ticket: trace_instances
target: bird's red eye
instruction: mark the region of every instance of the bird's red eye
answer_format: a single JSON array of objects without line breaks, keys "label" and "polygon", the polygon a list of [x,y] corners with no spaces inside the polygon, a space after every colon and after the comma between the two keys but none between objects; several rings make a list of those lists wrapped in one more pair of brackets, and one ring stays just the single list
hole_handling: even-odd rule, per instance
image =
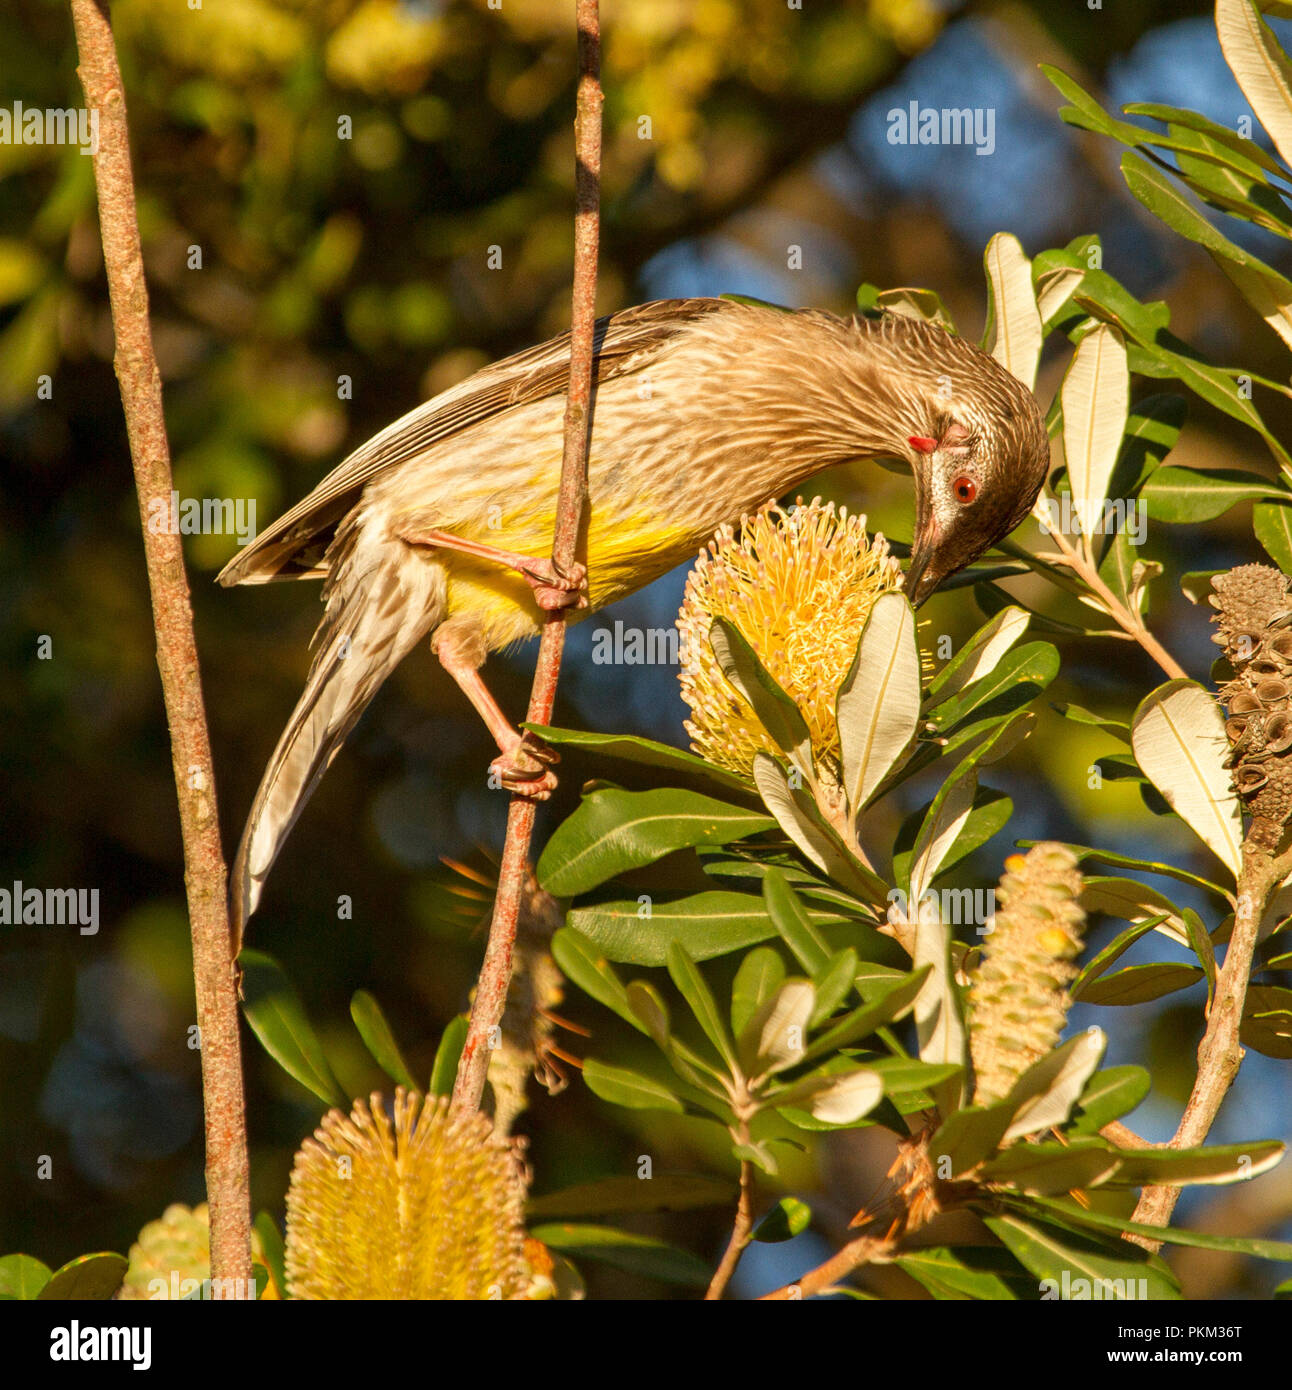
[{"label": "bird's red eye", "polygon": [[952,486],[955,497],[962,504],[970,504],[976,499],[978,488],[976,481],[968,475],[959,475],[953,482]]}]

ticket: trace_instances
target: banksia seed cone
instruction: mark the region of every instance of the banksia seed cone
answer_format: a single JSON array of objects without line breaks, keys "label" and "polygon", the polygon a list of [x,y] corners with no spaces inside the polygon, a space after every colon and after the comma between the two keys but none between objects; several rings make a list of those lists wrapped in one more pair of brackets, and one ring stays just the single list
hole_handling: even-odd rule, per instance
[{"label": "banksia seed cone", "polygon": [[396,1089],[393,1124],[376,1094],[370,1104],[357,1100],[349,1117],[333,1109],[297,1153],[287,1200],[286,1267],[288,1290],[292,1298],[340,1300],[402,1299],[464,1300],[529,1297],[534,1279],[525,1255],[523,1216],[525,1177],[517,1145],[497,1139],[484,1116],[449,1114],[447,1100],[423,1097]]},{"label": "banksia seed cone", "polygon": [[[160,1218],[145,1225],[129,1252],[129,1263],[119,1300],[165,1299],[179,1297],[199,1298],[202,1285],[211,1278],[209,1208],[205,1202],[193,1209],[178,1203],[168,1206]],[[265,1257],[259,1235],[253,1230],[251,1240],[253,1259],[263,1264]],[[280,1298],[282,1293],[271,1282],[262,1296],[267,1299]]]},{"label": "banksia seed cone", "polygon": [[1066,987],[1077,972],[1071,963],[1081,950],[1084,913],[1078,902],[1083,884],[1074,854],[1062,845],[1041,842],[1024,855],[1011,855],[1005,862],[1006,871],[997,890],[993,928],[985,940],[982,962],[970,978],[968,1009],[971,1054],[976,1082],[974,1104],[983,1104],[1004,1098],[1024,1071],[1056,1047],[1071,1002]]},{"label": "banksia seed cone", "polygon": [[1231,749],[1229,760],[1235,789],[1251,815],[1249,839],[1272,853],[1277,850],[1292,809],[1292,688],[1292,608],[1287,590],[1288,579],[1278,570],[1262,565],[1247,565],[1213,578],[1212,604],[1218,629],[1212,640],[1222,647],[1236,675],[1218,693],[1229,714],[1225,726]]},{"label": "banksia seed cone", "polygon": [[681,694],[693,713],[685,725],[697,755],[748,777],[758,751],[779,752],[745,700],[726,680],[713,654],[708,635],[715,617],[727,619],[750,643],[765,668],[798,705],[811,733],[814,758],[837,760],[839,752],[835,707],[837,690],[851,666],[862,627],[879,595],[902,587],[902,574],[882,535],[867,537],[864,518],[816,499],[789,512],[774,504],[743,520],[738,537],[731,526],[721,528],[690,574],[677,624],[682,640]]}]

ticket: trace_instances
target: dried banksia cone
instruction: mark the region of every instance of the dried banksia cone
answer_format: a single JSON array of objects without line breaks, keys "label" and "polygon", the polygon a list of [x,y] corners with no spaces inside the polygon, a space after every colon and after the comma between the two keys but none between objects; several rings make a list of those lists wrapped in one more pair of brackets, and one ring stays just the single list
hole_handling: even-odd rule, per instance
[{"label": "dried banksia cone", "polygon": [[718,765],[749,776],[756,752],[779,753],[742,695],[727,682],[713,654],[708,635],[715,617],[728,620],[754,649],[765,668],[798,705],[810,730],[815,759],[837,759],[839,752],[835,707],[837,690],[851,666],[862,627],[879,595],[902,587],[902,575],[882,536],[867,537],[864,518],[815,499],[788,512],[774,504],[743,520],[738,536],[730,525],[721,528],[690,574],[677,624],[682,640],[681,694],[693,713],[686,725],[695,753]]},{"label": "dried banksia cone", "polygon": [[1009,856],[997,893],[993,928],[985,939],[982,962],[970,977],[968,1008],[971,1055],[976,1080],[975,1105],[1005,1098],[1023,1072],[1057,1046],[1071,1001],[1066,988],[1077,971],[1072,962],[1081,949],[1085,915],[1078,901],[1083,885],[1074,854],[1063,845],[1040,842],[1026,854]]},{"label": "dried banksia cone", "polygon": [[1280,571],[1269,566],[1253,564],[1239,567],[1212,578],[1213,595],[1208,600],[1217,611],[1216,620],[1219,630],[1213,637],[1236,667],[1252,660],[1264,642],[1265,632],[1273,620],[1288,611],[1287,579]]},{"label": "dried banksia cone", "polygon": [[446,1101],[396,1089],[393,1123],[378,1095],[355,1103],[350,1117],[331,1110],[296,1155],[287,1201],[286,1273],[291,1298],[342,1300],[437,1300],[514,1299],[530,1297],[535,1275],[526,1259],[523,1220],[525,1177],[517,1145],[497,1138],[484,1116],[451,1114]]},{"label": "dried banksia cone", "polygon": [[[196,1299],[210,1295],[207,1283],[211,1277],[209,1209],[205,1202],[193,1209],[177,1203],[167,1207],[160,1218],[145,1225],[129,1252],[129,1266],[118,1298],[124,1300]],[[258,1232],[252,1231],[251,1242],[253,1259],[264,1265],[265,1256]],[[271,1281],[262,1296],[266,1299],[279,1299],[282,1293]],[[241,1297],[254,1298],[254,1289],[238,1290]]]},{"label": "dried banksia cone", "polygon": [[1233,770],[1233,784],[1251,817],[1247,839],[1271,853],[1277,850],[1292,812],[1292,648],[1291,613],[1286,575],[1268,566],[1250,565],[1213,577],[1211,601],[1218,629],[1212,639],[1223,648],[1236,674],[1220,691],[1220,700],[1228,709],[1225,731],[1231,746],[1228,763]]}]

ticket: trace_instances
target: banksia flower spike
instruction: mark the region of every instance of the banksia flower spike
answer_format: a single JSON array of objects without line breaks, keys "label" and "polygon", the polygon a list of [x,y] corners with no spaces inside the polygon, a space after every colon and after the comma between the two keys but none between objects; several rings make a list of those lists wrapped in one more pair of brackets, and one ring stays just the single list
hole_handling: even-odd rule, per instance
[{"label": "banksia flower spike", "polygon": [[[211,1273],[209,1210],[205,1202],[194,1208],[177,1203],[167,1207],[160,1218],[145,1225],[129,1252],[129,1263],[119,1300],[195,1299],[209,1296]],[[251,1240],[253,1260],[265,1264],[265,1253],[258,1233],[253,1230]],[[282,1298],[281,1292],[271,1281],[261,1296],[266,1299]],[[236,1291],[239,1297],[255,1298],[254,1287]]]},{"label": "banksia flower spike", "polygon": [[1218,629],[1211,639],[1222,648],[1236,675],[1218,693],[1227,710],[1226,731],[1231,747],[1228,764],[1233,769],[1233,785],[1251,816],[1248,839],[1272,854],[1278,849],[1287,822],[1292,816],[1292,634],[1292,604],[1287,591],[1288,579],[1278,570],[1262,565],[1247,565],[1213,578],[1212,604]]},{"label": "banksia flower spike", "polygon": [[446,1099],[424,1098],[397,1088],[391,1121],[378,1095],[356,1102],[349,1117],[333,1109],[296,1155],[287,1201],[286,1272],[290,1297],[328,1300],[389,1299],[463,1300],[530,1297],[536,1279],[526,1256],[523,1217],[525,1178],[518,1146],[497,1138],[484,1116],[451,1114]]},{"label": "banksia flower spike", "polygon": [[970,977],[968,1008],[971,1054],[976,1083],[974,1104],[983,1104],[1004,1098],[1024,1071],[1056,1047],[1071,1003],[1066,987],[1077,972],[1072,962],[1081,949],[1085,915],[1078,901],[1083,885],[1075,857],[1065,846],[1041,842],[1024,855],[1011,855],[1005,862],[1006,871],[997,890],[993,927],[985,939],[982,962]]},{"label": "banksia flower spike", "polygon": [[738,534],[729,525],[721,528],[690,574],[677,624],[682,640],[681,690],[693,716],[685,725],[697,755],[748,777],[757,751],[777,755],[777,748],[741,694],[727,682],[713,654],[708,635],[715,618],[726,618],[753,647],[764,667],[797,704],[808,725],[816,763],[837,761],[839,753],[835,708],[837,691],[850,669],[864,622],[880,594],[902,588],[902,574],[882,535],[867,536],[864,518],[817,499],[788,511],[771,504],[743,520]]}]

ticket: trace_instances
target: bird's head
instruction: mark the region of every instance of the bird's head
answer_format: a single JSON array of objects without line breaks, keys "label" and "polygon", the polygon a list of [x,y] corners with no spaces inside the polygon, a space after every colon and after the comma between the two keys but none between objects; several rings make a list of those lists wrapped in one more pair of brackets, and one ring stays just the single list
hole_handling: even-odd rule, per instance
[{"label": "bird's head", "polygon": [[972,391],[956,394],[948,401],[928,403],[927,432],[907,436],[908,458],[914,475],[916,510],[913,546],[904,588],[917,607],[944,579],[972,562],[1013,529],[1029,514],[1049,469],[1049,442],[1042,414],[1031,392],[990,358],[976,350],[979,370]]}]

